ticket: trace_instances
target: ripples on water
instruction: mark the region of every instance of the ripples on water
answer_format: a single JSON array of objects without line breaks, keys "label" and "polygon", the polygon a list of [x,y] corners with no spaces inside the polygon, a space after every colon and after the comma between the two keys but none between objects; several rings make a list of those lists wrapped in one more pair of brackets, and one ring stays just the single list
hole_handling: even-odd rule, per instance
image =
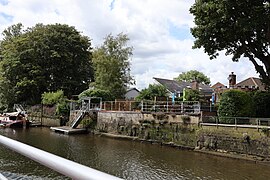
[{"label": "ripples on water", "polygon": [[[113,175],[127,179],[147,179],[151,180],[164,179],[177,179],[181,180],[196,179],[200,180],[217,179],[270,179],[270,167],[249,162],[230,159],[192,152],[184,151],[162,146],[130,141],[120,140],[88,135],[73,135],[69,136],[50,132],[48,128],[33,128],[29,129],[17,129],[15,132],[9,129],[0,129],[0,133],[25,143],[52,153]],[[5,148],[0,145],[0,172],[11,179],[69,179],[43,166]]]}]

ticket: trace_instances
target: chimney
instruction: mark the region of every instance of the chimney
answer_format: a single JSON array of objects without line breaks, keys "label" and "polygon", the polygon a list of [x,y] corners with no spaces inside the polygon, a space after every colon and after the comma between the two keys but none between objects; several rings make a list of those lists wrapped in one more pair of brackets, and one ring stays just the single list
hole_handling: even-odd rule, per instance
[{"label": "chimney", "polygon": [[193,80],[191,84],[191,88],[194,90],[198,90],[199,88],[199,83],[195,80]]},{"label": "chimney", "polygon": [[231,71],[231,73],[228,78],[229,82],[229,87],[232,88],[233,88],[236,83],[236,76],[233,71],[232,73]]}]

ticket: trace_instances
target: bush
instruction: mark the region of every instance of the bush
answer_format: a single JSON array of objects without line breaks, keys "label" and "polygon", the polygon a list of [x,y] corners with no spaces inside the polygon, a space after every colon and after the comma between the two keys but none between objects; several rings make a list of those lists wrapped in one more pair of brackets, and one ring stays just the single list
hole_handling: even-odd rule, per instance
[{"label": "bush", "polygon": [[64,100],[62,101],[58,103],[57,102],[56,109],[56,114],[59,115],[64,116],[66,116],[64,117],[69,116],[70,107],[68,101],[66,100]]},{"label": "bush", "polygon": [[142,90],[141,90],[139,94],[136,98],[136,100],[154,100],[156,96],[157,97],[166,97],[168,96],[167,89],[162,85],[150,84],[149,87]]},{"label": "bush", "polygon": [[114,100],[114,98],[112,94],[112,92],[111,94],[108,90],[94,89],[88,89],[79,94],[79,99],[82,99],[84,97],[101,97],[102,99],[102,101],[110,101]]},{"label": "bush", "polygon": [[185,89],[185,98],[184,96],[185,101],[199,101],[200,99],[200,95],[198,90],[189,89]]},{"label": "bush", "polygon": [[42,104],[51,106],[55,105],[61,101],[63,100],[64,96],[64,92],[61,90],[59,90],[55,92],[44,92],[42,95]]},{"label": "bush", "polygon": [[70,109],[69,104],[67,100],[64,96],[64,92],[61,90],[59,90],[55,92],[46,92],[42,94],[42,104],[50,106],[56,106],[55,116],[56,115],[57,115],[61,116],[66,119],[69,115],[69,111]]},{"label": "bush", "polygon": [[265,118],[270,117],[270,92],[263,92],[259,91],[255,93],[253,97],[255,113],[256,117],[258,117]]},{"label": "bush", "polygon": [[[238,90],[230,90],[222,94],[218,110],[218,113],[219,117],[251,117],[254,116],[254,107],[252,98],[250,93],[245,92]],[[225,120],[227,118],[223,119]]]}]

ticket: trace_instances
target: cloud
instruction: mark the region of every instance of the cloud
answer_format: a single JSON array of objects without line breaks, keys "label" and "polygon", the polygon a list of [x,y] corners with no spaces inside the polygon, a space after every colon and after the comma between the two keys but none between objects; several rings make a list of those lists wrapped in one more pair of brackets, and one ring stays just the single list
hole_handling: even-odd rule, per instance
[{"label": "cloud", "polygon": [[4,0],[0,0],[0,31],[2,31],[10,25],[15,23],[22,22],[25,27],[33,26],[37,23],[51,24],[56,23],[65,23],[75,27],[85,35],[89,36],[92,41],[94,47],[100,45],[103,41],[105,36],[111,33],[115,35],[121,32],[128,34],[130,40],[130,44],[134,49],[131,64],[131,73],[135,78],[137,88],[141,89],[147,87],[149,83],[153,83],[153,77],[167,78],[171,79],[183,72],[196,69],[202,72],[210,78],[212,85],[218,81],[227,85],[227,78],[231,71],[235,72],[239,81],[252,76],[258,76],[255,71],[253,65],[246,59],[242,59],[237,63],[232,62],[230,57],[226,56],[222,53],[217,59],[212,60],[200,49],[192,49],[194,39],[188,30],[194,26],[192,15],[189,13],[189,9],[195,0],[188,1],[184,0],[96,0],[87,1],[83,0],[53,0],[49,1],[43,0],[35,1],[37,0],[14,0],[10,1]]}]

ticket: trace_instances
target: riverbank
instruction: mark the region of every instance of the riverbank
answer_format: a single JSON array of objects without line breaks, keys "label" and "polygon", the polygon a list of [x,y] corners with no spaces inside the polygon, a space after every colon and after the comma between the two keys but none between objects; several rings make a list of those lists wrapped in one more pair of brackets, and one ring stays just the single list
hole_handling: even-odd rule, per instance
[{"label": "riverbank", "polygon": [[159,113],[145,114],[133,112],[132,113],[126,112],[99,112],[98,114],[96,123],[94,127],[94,131],[104,136],[135,141],[140,141],[155,144],[159,144],[165,146],[169,146],[180,149],[192,150],[193,151],[238,159],[253,161],[257,163],[260,162],[268,164],[270,160],[270,138],[268,137],[269,133],[264,130],[260,129],[226,127],[206,126],[201,126],[199,123],[199,116],[190,116],[170,114]]},{"label": "riverbank", "polygon": [[195,147],[193,147],[178,145],[173,142],[159,142],[155,140],[149,140],[141,139],[137,137],[132,137],[124,135],[119,135],[108,133],[96,133],[94,134],[103,137],[111,138],[115,139],[130,140],[139,142],[144,143],[148,143],[150,144],[163,146],[170,147],[178,149],[191,151],[199,153],[207,154],[209,155],[221,157],[239,160],[241,160],[253,162],[256,164],[261,164],[265,165],[270,166],[270,162],[269,159],[266,159],[262,157],[244,154],[240,154],[235,152],[229,152],[222,150],[218,149],[214,151],[213,150],[205,149],[199,149]]}]

